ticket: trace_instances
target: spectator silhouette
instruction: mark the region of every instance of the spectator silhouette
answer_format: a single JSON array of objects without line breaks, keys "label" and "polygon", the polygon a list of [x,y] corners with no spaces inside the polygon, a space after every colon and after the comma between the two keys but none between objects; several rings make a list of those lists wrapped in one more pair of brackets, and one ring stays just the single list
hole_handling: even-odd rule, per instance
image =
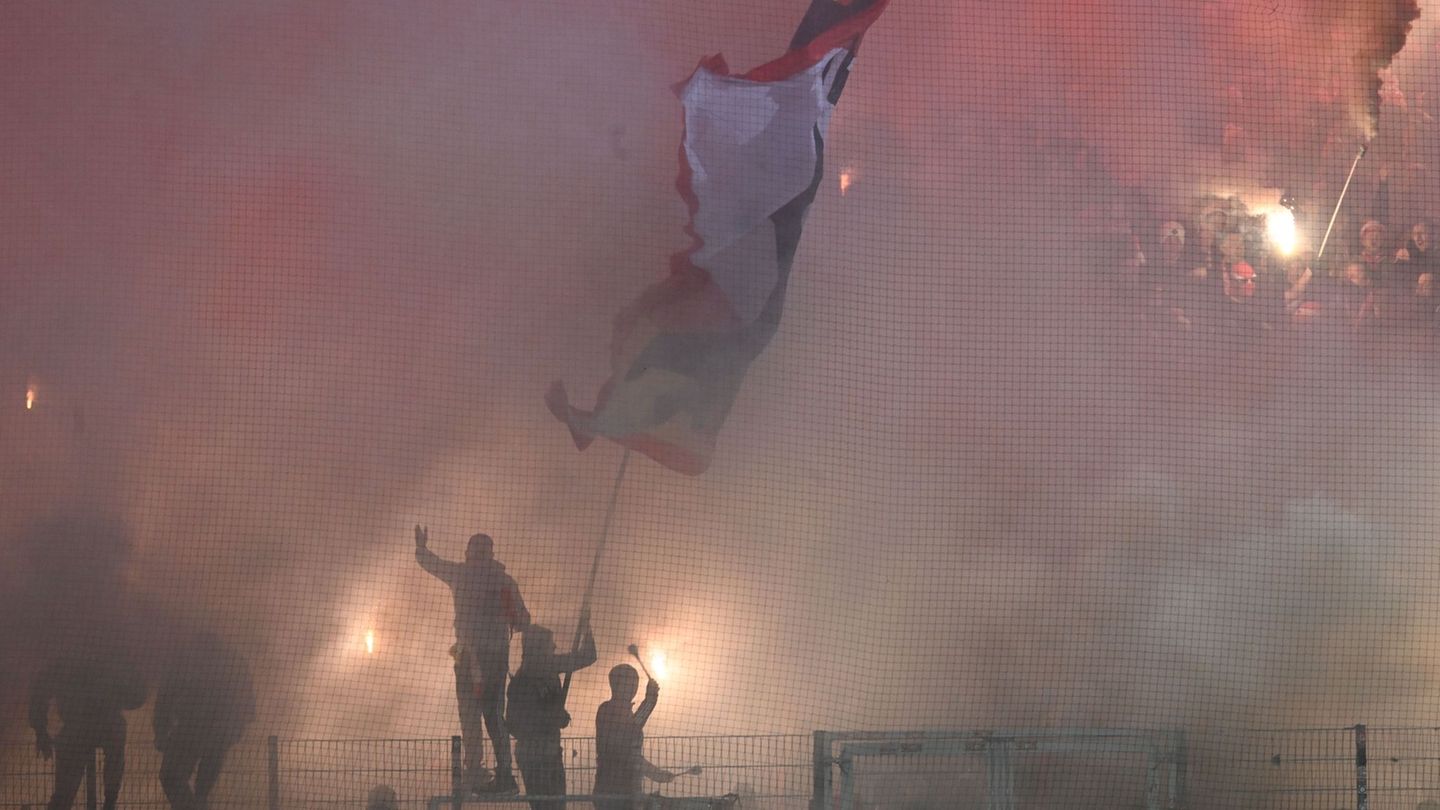
[{"label": "spectator silhouette", "polygon": [[[123,657],[92,652],[63,656],[41,670],[33,682],[30,695],[29,720],[36,736],[36,750],[44,759],[56,759],[54,790],[47,806],[51,810],[65,810],[71,806],[88,766],[94,765],[96,750],[104,753],[104,809],[112,810],[116,807],[125,769],[126,721],[122,712],[139,708],[145,701],[148,690],[137,669]],[[53,701],[62,727],[53,740],[49,733],[49,708]]]},{"label": "spectator silhouette", "polygon": [[[476,792],[508,793],[518,790],[512,772],[511,753],[504,718],[505,683],[508,674],[510,633],[528,627],[531,620],[515,580],[505,572],[504,566],[494,558],[493,540],[484,533],[470,537],[463,564],[442,559],[428,548],[428,528],[415,526],[416,558],[422,567],[450,587],[454,600],[456,640],[454,651],[457,699],[465,750],[465,783]],[[496,765],[494,779],[484,785],[482,718],[494,750]]]},{"label": "spectator silhouette", "polygon": [[638,691],[639,675],[633,667],[622,664],[613,668],[609,674],[612,698],[599,707],[596,720],[596,772],[594,794],[611,798],[596,801],[597,810],[633,810],[642,791],[642,779],[647,778],[662,784],[672,781],[676,774],[653,765],[643,755],[643,729],[658,701],[659,685],[653,680],[648,681],[645,699],[632,711],[633,700]]},{"label": "spectator silhouette", "polygon": [[[561,731],[569,725],[571,718],[565,708],[565,695],[560,675],[588,667],[598,659],[588,615],[581,615],[582,637],[580,646],[571,653],[557,654],[552,630],[532,624],[522,636],[522,661],[510,684],[508,694],[507,727],[516,740],[515,757],[525,783],[526,794],[533,796],[562,796],[567,792]],[[531,803],[533,810],[563,810],[564,801],[535,801]]]},{"label": "spectator silhouette", "polygon": [[173,810],[203,810],[223,768],[226,756],[256,716],[256,700],[249,669],[244,660],[212,632],[203,632],[173,660],[158,690],[153,718],[155,746],[163,755],[159,777],[164,792]]}]

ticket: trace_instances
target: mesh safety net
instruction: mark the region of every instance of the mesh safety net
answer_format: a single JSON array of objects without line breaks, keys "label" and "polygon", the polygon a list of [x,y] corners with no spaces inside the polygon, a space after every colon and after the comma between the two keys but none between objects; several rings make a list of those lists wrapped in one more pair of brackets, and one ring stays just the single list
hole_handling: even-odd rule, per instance
[{"label": "mesh safety net", "polygon": [[1411,807],[1440,798],[1440,559],[1435,540],[1440,346],[1431,217],[1439,211],[1438,31],[1413,0],[1024,0],[1003,3],[884,0],[325,2],[146,0],[124,5],[11,2],[0,26],[0,730],[0,807],[44,806],[54,790],[142,807],[418,807],[543,795],[652,795],[755,807]]}]

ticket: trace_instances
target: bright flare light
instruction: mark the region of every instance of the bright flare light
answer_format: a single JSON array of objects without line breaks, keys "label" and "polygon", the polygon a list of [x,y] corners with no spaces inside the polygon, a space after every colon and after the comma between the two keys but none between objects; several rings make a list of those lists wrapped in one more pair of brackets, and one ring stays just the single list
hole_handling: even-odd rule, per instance
[{"label": "bright flare light", "polygon": [[1271,242],[1280,253],[1287,256],[1293,254],[1299,245],[1299,236],[1293,213],[1286,208],[1280,207],[1265,213],[1265,219],[1267,236]]},{"label": "bright flare light", "polygon": [[666,654],[662,651],[654,650],[651,654],[649,664],[649,669],[657,680],[667,680],[670,674]]},{"label": "bright flare light", "polygon": [[849,169],[844,169],[839,175],[839,185],[842,196],[845,194],[852,183],[854,178],[852,171]]},{"label": "bright flare light", "polygon": [[26,394],[26,410],[32,410],[36,399],[36,388],[32,385],[27,387]]},{"label": "bright flare light", "polygon": [[372,629],[367,629],[364,634],[364,642],[367,654],[373,655],[375,651],[375,631]]}]

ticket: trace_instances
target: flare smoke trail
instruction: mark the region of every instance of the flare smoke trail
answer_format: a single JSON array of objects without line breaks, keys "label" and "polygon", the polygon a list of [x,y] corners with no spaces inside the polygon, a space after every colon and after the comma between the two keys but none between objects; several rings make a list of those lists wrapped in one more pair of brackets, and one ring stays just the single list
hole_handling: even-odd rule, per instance
[{"label": "flare smoke trail", "polygon": [[1357,76],[1352,80],[1354,89],[1362,94],[1351,103],[1359,113],[1357,118],[1367,142],[1376,137],[1379,128],[1383,74],[1403,48],[1414,22],[1421,16],[1418,0],[1375,0],[1371,2],[1342,2],[1338,4],[1344,25],[1353,25],[1360,32],[1353,60]]}]

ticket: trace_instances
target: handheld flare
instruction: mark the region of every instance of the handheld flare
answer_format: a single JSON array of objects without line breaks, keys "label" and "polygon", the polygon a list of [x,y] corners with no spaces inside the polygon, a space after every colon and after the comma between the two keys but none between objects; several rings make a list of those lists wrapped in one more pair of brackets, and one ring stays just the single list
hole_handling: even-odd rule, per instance
[{"label": "handheld flare", "polygon": [[653,676],[649,672],[643,660],[639,654],[639,650],[637,645],[633,643],[628,646],[627,650],[635,659],[648,679],[654,680]]}]

